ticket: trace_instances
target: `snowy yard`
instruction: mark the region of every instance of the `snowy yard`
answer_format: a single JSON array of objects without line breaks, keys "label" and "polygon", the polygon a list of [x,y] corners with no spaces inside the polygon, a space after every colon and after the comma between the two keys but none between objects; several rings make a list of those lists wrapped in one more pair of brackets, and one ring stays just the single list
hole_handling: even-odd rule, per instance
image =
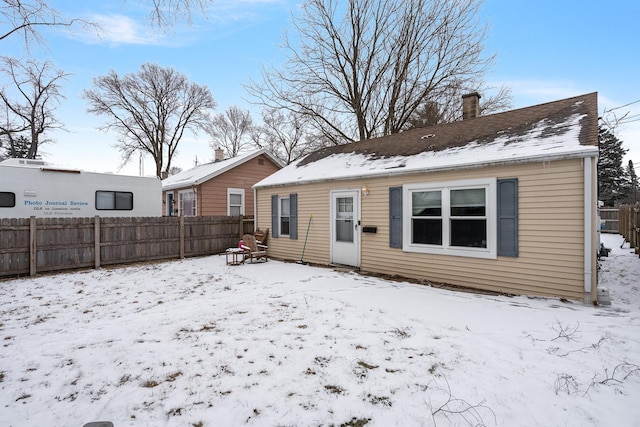
[{"label": "snowy yard", "polygon": [[2,426],[80,426],[89,421],[109,420],[118,426],[430,426],[468,425],[529,426],[640,426],[640,259],[632,254],[619,235],[605,235],[602,241],[614,251],[601,262],[600,282],[610,290],[612,306],[595,307],[552,299],[477,295],[379,279],[321,268],[277,262],[231,267],[225,265],[224,255],[154,264],[0,281],[0,417]]}]

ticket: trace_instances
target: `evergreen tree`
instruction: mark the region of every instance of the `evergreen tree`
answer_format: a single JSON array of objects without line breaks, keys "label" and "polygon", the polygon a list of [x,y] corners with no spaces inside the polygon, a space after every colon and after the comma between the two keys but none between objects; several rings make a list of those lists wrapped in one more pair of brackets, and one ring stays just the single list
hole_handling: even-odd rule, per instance
[{"label": "evergreen tree", "polygon": [[[0,146],[5,150],[0,152],[0,160],[10,158],[18,158],[25,159],[29,158],[29,149],[31,145],[30,141],[25,135],[21,135],[16,138],[12,137],[6,139],[3,144],[0,140]],[[40,158],[37,155],[36,158]]]},{"label": "evergreen tree", "polygon": [[622,141],[607,129],[601,126],[599,128],[599,148],[600,150],[598,164],[598,199],[604,202],[606,206],[615,206],[626,197],[626,172],[622,165],[622,159],[628,150],[622,147]]}]

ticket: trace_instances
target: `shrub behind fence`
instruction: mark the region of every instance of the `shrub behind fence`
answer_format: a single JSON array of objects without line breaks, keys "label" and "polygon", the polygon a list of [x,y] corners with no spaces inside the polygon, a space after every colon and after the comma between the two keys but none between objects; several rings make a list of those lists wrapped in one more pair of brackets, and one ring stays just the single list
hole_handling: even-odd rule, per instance
[{"label": "shrub behind fence", "polygon": [[204,216],[200,217],[65,218],[32,218],[0,219],[0,277],[41,273],[54,271],[138,262],[219,254],[229,247],[235,247],[243,233],[253,233],[253,220],[237,216]]}]

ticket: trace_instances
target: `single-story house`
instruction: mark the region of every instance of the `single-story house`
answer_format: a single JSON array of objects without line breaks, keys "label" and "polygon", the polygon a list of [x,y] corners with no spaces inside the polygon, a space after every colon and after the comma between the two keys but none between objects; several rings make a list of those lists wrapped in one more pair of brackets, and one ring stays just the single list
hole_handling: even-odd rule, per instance
[{"label": "single-story house", "polygon": [[163,216],[199,216],[222,215],[237,215],[254,216],[254,195],[252,186],[257,182],[282,168],[283,163],[269,152],[264,149],[227,159],[223,158],[223,150],[216,149],[214,162],[200,165],[162,180],[163,204]]},{"label": "single-story house", "polygon": [[486,116],[479,116],[479,94],[463,96],[463,120],[319,150],[285,167],[254,185],[256,196],[256,227],[271,229],[269,254],[276,258],[300,260],[304,248],[304,261],[320,264],[352,266],[364,271],[503,293],[558,297],[590,303],[597,301],[597,181],[598,129],[597,93],[589,94]]}]

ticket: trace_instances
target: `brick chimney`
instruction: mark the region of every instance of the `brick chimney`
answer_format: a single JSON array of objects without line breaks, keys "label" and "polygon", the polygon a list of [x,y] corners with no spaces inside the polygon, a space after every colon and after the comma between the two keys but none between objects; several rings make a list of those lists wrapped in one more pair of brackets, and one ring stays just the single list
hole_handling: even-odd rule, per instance
[{"label": "brick chimney", "polygon": [[478,117],[480,114],[480,108],[479,101],[481,97],[479,93],[473,92],[462,96],[463,100],[463,119],[468,119]]},{"label": "brick chimney", "polygon": [[216,162],[224,160],[224,150],[218,147],[214,151],[214,161]]}]

